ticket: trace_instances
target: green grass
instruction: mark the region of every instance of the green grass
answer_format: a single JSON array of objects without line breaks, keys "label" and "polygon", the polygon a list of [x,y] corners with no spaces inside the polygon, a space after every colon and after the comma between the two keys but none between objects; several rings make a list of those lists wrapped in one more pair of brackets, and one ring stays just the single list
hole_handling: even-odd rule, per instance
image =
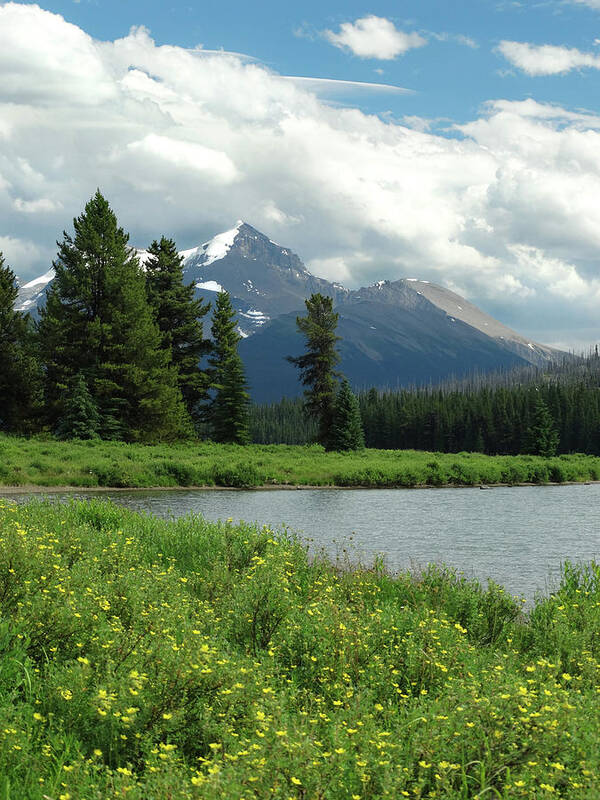
[{"label": "green grass", "polygon": [[382,798],[597,798],[600,781],[600,567],[575,568],[567,564],[561,588],[553,597],[538,600],[527,618],[520,603],[494,584],[485,587],[439,567],[418,575],[388,575],[380,565],[340,569],[322,557],[309,562],[304,546],[287,535],[246,525],[216,524],[193,517],[169,523],[129,512],[105,502],[15,505],[0,501],[0,800],[103,800],[110,797],[150,800],[170,798],[334,800]]},{"label": "green grass", "polygon": [[240,446],[198,442],[151,446],[116,442],[59,441],[39,438],[27,439],[0,435],[0,485],[10,486],[147,487],[208,486],[248,487],[266,485],[290,485],[394,487],[457,485],[539,483],[595,480],[600,478],[600,458],[581,454],[565,455],[549,459],[532,456],[486,456],[475,453],[443,454],[414,451],[368,450],[350,453],[326,453],[320,446],[262,445]]}]

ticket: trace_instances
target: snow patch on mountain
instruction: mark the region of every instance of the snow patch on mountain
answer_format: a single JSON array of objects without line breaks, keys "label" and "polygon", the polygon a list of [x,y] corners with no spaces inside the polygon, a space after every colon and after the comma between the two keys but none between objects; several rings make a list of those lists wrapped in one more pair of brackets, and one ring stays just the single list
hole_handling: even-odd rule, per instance
[{"label": "snow patch on mountain", "polygon": [[35,287],[39,285],[45,285],[51,281],[55,276],[55,271],[52,267],[47,273],[34,279],[20,287],[22,289],[29,289]]},{"label": "snow patch on mountain", "polygon": [[204,267],[224,258],[227,254],[233,245],[240,228],[243,224],[243,220],[238,220],[235,228],[229,230],[217,235],[212,239],[198,247],[189,250],[181,251],[180,255],[186,262],[198,256],[202,257],[201,265]]},{"label": "snow patch on mountain", "polygon": [[211,280],[210,281],[202,282],[195,284],[196,288],[205,290],[207,291],[219,293],[224,291],[222,286],[218,282]]},{"label": "snow patch on mountain", "polygon": [[264,324],[269,321],[270,317],[263,312],[255,309],[249,309],[246,311],[239,311],[240,316],[250,320],[250,321],[259,326]]}]

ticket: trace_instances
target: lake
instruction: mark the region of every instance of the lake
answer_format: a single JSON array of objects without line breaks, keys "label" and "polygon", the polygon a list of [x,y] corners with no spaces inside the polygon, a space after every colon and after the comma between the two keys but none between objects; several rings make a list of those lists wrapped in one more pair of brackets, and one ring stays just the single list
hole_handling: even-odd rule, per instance
[{"label": "lake", "polygon": [[[390,568],[419,568],[430,562],[447,564],[484,581],[491,578],[512,593],[522,595],[531,600],[537,592],[546,592],[556,586],[562,562],[567,559],[576,562],[600,559],[600,484],[572,486],[499,487],[484,491],[477,489],[345,490],[212,491],[208,490],[144,491],[47,493],[48,497],[106,497],[131,509],[169,518],[195,513],[212,520],[232,518],[278,527],[283,525],[297,532],[314,551],[323,548],[334,557],[371,564],[376,555],[383,554]],[[20,502],[27,500],[27,494],[4,494]]]}]

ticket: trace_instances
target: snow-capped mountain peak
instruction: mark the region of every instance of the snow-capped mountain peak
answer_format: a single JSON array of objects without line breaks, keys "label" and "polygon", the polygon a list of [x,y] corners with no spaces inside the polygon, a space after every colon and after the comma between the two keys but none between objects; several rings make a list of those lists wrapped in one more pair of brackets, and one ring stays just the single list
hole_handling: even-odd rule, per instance
[{"label": "snow-capped mountain peak", "polygon": [[242,220],[238,220],[235,227],[217,235],[210,240],[197,247],[187,250],[181,251],[180,256],[187,262],[193,259],[198,265],[207,266],[225,257],[233,245],[236,238],[244,222]]}]

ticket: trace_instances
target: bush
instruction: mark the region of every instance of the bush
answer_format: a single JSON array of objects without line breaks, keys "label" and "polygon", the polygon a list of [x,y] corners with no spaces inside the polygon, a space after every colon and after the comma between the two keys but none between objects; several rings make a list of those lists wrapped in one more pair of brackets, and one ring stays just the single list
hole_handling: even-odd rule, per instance
[{"label": "bush", "polygon": [[212,471],[212,477],[215,485],[219,486],[237,488],[244,488],[262,485],[265,481],[264,477],[258,470],[254,464],[246,462],[241,462],[230,466],[224,465],[216,465]]},{"label": "bush", "polygon": [[535,464],[530,467],[528,478],[532,483],[541,484],[548,483],[549,479],[549,467],[545,464]]},{"label": "bush", "polygon": [[427,474],[426,481],[428,485],[436,486],[440,486],[448,482],[448,477],[438,461],[433,460],[427,463]]},{"label": "bush", "polygon": [[563,483],[569,480],[566,468],[562,464],[558,463],[554,463],[549,466],[548,474],[549,480],[554,483]]},{"label": "bush", "polygon": [[103,487],[126,488],[133,488],[140,485],[139,476],[134,474],[129,464],[125,465],[113,461],[110,465],[97,468],[97,473],[98,485]]}]

